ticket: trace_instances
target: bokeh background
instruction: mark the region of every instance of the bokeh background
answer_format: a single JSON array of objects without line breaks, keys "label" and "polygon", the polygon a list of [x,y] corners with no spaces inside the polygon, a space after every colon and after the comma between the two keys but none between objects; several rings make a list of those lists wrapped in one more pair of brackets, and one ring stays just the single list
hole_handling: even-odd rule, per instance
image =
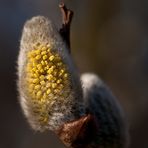
[{"label": "bokeh background", "polygon": [[[93,72],[98,74],[108,85],[118,99],[126,114],[126,116],[130,126],[131,143],[130,148],[148,148],[148,75],[148,0],[67,0],[63,1],[75,12],[71,30],[71,38],[72,54],[80,72]],[[33,16],[38,15],[43,15],[49,17],[59,27],[61,24],[61,16],[59,8],[58,9],[59,0],[0,0],[0,97],[1,101],[0,106],[0,148],[54,148],[64,148],[64,147],[55,135],[49,132],[43,133],[39,133],[32,131],[23,115],[19,105],[18,96],[16,85],[17,76],[16,73],[16,64],[19,48],[19,42],[24,22]]]}]

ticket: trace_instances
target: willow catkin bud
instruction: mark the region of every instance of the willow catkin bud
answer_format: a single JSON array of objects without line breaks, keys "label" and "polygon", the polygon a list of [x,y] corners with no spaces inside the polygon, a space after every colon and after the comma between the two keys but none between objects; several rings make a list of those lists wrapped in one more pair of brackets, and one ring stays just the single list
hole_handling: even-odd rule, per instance
[{"label": "willow catkin bud", "polygon": [[82,86],[83,84],[84,102],[86,107],[89,111],[89,112],[95,116],[98,122],[98,133],[94,141],[90,142],[92,143],[96,143],[94,144],[99,146],[97,147],[106,148],[127,148],[129,144],[128,126],[127,123],[125,116],[117,100],[113,95],[110,90],[98,76],[92,73],[86,73],[81,76]]},{"label": "willow catkin bud", "polygon": [[46,129],[55,130],[57,129],[66,122],[77,119],[85,114],[84,109],[82,102],[82,93],[81,86],[79,78],[77,71],[74,66],[72,59],[68,52],[67,47],[63,41],[57,30],[50,20],[42,16],[33,17],[33,18],[25,23],[22,35],[20,46],[20,51],[18,59],[18,73],[19,77],[18,84],[20,96],[20,100],[23,111],[29,122],[34,129],[42,131]]}]

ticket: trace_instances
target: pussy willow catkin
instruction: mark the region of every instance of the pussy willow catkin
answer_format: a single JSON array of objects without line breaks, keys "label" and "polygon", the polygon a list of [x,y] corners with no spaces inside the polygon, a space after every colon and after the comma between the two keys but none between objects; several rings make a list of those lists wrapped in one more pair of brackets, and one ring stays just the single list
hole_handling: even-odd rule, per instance
[{"label": "pussy willow catkin", "polygon": [[60,128],[58,127],[68,121],[76,119],[85,114],[85,113],[82,101],[82,90],[80,81],[78,75],[77,71],[74,66],[71,57],[68,52],[67,47],[63,42],[58,32],[49,20],[42,16],[38,16],[33,18],[25,24],[22,36],[20,49],[21,48],[19,57],[18,62],[19,83],[18,83],[21,100],[21,104],[25,114],[31,125],[35,130],[40,130],[49,129],[54,130]]}]

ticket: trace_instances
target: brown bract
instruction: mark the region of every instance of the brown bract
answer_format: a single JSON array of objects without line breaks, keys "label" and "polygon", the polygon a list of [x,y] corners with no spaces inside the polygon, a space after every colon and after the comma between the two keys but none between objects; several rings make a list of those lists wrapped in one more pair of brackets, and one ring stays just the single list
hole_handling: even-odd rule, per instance
[{"label": "brown bract", "polygon": [[72,148],[89,148],[93,147],[93,143],[94,137],[96,137],[99,128],[96,120],[94,116],[90,114],[84,116],[77,120],[66,123],[58,130],[57,129],[56,133],[60,138],[61,140],[67,147]]}]

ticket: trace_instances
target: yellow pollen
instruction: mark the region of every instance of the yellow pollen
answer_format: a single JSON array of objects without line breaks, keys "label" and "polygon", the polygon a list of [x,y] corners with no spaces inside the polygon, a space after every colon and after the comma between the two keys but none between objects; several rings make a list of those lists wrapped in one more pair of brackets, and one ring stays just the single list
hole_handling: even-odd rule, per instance
[{"label": "yellow pollen", "polygon": [[46,93],[44,93],[41,100],[42,100],[42,103],[47,97]]},{"label": "yellow pollen", "polygon": [[55,88],[54,93],[60,93],[60,89],[56,89]]},{"label": "yellow pollen", "polygon": [[38,83],[39,81],[39,79],[33,79],[33,83]]},{"label": "yellow pollen", "polygon": [[48,62],[46,61],[44,61],[46,66],[47,64],[48,66]]},{"label": "yellow pollen", "polygon": [[52,83],[52,87],[53,89],[57,87],[57,84],[56,83]]},{"label": "yellow pollen", "polygon": [[31,69],[32,71],[36,72],[37,68],[36,69],[35,67]]},{"label": "yellow pollen", "polygon": [[34,73],[33,76],[37,78],[38,76],[39,78],[39,74],[38,73]]},{"label": "yellow pollen", "polygon": [[50,52],[50,48],[48,48],[47,50],[48,54]]},{"label": "yellow pollen", "polygon": [[45,60],[49,57],[46,55],[45,55],[43,56],[43,60]]},{"label": "yellow pollen", "polygon": [[53,61],[55,57],[53,55],[48,58],[50,59],[48,60]]},{"label": "yellow pollen", "polygon": [[51,80],[53,77],[50,73],[47,77],[48,80]]},{"label": "yellow pollen", "polygon": [[54,71],[54,67],[52,65],[52,67],[48,69],[47,73],[50,74]]},{"label": "yellow pollen", "polygon": [[41,52],[38,48],[38,51],[37,49],[35,53],[38,55],[36,56],[40,56],[40,52]]},{"label": "yellow pollen", "polygon": [[39,70],[42,69],[42,65],[40,64],[38,64],[37,67]]},{"label": "yellow pollen", "polygon": [[46,65],[45,64],[45,62],[43,61],[41,61],[42,66]]},{"label": "yellow pollen", "polygon": [[42,87],[40,85],[36,85],[34,88],[34,89],[38,90]]},{"label": "yellow pollen", "polygon": [[42,51],[41,54],[42,55],[46,55],[46,51]]},{"label": "yellow pollen", "polygon": [[44,80],[40,82],[41,85],[45,85],[46,83]]},{"label": "yellow pollen", "polygon": [[68,74],[66,72],[64,75],[64,78],[67,78],[68,76]]},{"label": "yellow pollen", "polygon": [[46,93],[47,93],[47,95],[51,93],[51,89],[48,89]]},{"label": "yellow pollen", "polygon": [[57,80],[56,76],[55,78],[54,76],[51,81],[54,82],[58,81]]},{"label": "yellow pollen", "polygon": [[46,86],[47,88],[51,87],[51,83],[47,83]]},{"label": "yellow pollen", "polygon": [[60,62],[56,64],[59,66],[62,66],[62,62]]},{"label": "yellow pollen", "polygon": [[41,97],[42,93],[41,91],[38,91],[36,95],[37,99],[39,99]]},{"label": "yellow pollen", "polygon": [[57,84],[60,84],[62,81],[62,79],[58,79],[57,82]]},{"label": "yellow pollen", "polygon": [[47,108],[45,104],[51,105],[52,107],[53,102],[56,102],[56,98],[63,101],[62,96],[64,97],[63,93],[64,89],[70,88],[69,83],[70,85],[70,82],[69,73],[67,68],[60,55],[54,51],[52,51],[52,49],[49,44],[45,44],[45,45],[38,43],[33,46],[33,50],[28,51],[27,56],[26,73],[24,81],[27,87],[26,91],[28,91],[29,98],[33,100],[38,106],[37,110],[35,111],[39,113],[40,117],[39,119],[42,124],[48,123],[49,110]]},{"label": "yellow pollen", "polygon": [[38,55],[35,57],[38,61],[41,57],[41,55]]},{"label": "yellow pollen", "polygon": [[41,75],[40,78],[40,80],[44,80],[45,76],[43,75]]},{"label": "yellow pollen", "polygon": [[63,70],[62,68],[60,72],[63,74],[65,72],[64,68]]},{"label": "yellow pollen", "polygon": [[41,50],[42,51],[48,50],[47,49],[44,45]]},{"label": "yellow pollen", "polygon": [[44,73],[44,70],[43,69],[39,69],[40,74],[41,73]]}]

